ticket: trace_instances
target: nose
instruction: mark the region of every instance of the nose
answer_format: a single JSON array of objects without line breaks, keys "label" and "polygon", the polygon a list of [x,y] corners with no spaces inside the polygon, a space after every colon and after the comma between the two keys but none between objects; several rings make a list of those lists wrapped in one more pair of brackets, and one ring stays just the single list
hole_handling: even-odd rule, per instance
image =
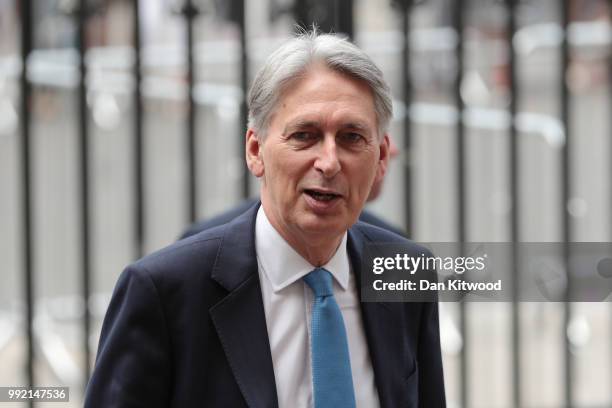
[{"label": "nose", "polygon": [[325,137],[317,153],[317,157],[315,161],[314,166],[317,171],[321,172],[324,177],[331,178],[339,172],[341,168],[340,162],[338,157],[336,141],[334,137]]}]

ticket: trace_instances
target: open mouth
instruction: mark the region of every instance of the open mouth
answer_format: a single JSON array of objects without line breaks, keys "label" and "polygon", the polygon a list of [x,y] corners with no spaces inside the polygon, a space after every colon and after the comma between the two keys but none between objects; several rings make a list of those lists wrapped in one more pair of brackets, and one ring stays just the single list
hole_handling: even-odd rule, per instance
[{"label": "open mouth", "polygon": [[340,197],[340,195],[339,194],[331,193],[324,193],[319,191],[308,189],[307,189],[303,191],[311,197],[318,201],[331,201],[335,199]]}]

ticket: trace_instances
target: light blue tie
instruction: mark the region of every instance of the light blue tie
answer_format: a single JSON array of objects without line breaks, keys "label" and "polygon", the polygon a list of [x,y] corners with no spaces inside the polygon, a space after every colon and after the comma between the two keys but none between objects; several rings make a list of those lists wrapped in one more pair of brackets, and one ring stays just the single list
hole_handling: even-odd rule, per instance
[{"label": "light blue tie", "polygon": [[304,280],[312,290],[315,298],[312,310],[311,329],[311,347],[313,384],[315,408],[355,408],[355,400],[347,338],[342,315],[333,294],[331,273],[323,268],[317,268],[304,277]]}]

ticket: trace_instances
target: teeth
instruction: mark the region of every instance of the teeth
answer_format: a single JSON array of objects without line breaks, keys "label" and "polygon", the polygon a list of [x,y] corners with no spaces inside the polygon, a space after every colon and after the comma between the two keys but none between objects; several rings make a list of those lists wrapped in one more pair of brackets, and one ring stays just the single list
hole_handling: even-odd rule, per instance
[{"label": "teeth", "polygon": [[336,197],[336,195],[334,194],[318,193],[320,192],[311,191],[310,193],[315,199],[323,201],[329,201]]}]

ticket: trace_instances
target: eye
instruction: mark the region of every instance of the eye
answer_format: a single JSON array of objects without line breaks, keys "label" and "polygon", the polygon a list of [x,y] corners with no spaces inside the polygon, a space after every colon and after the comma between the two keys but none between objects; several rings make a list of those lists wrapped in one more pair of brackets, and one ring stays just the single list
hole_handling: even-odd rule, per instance
[{"label": "eye", "polygon": [[298,132],[292,133],[290,137],[291,139],[297,142],[308,142],[316,139],[317,135],[313,132],[304,131],[300,131]]},{"label": "eye", "polygon": [[347,132],[340,135],[341,141],[350,144],[356,144],[361,143],[366,141],[365,137],[361,134],[356,132]]}]

